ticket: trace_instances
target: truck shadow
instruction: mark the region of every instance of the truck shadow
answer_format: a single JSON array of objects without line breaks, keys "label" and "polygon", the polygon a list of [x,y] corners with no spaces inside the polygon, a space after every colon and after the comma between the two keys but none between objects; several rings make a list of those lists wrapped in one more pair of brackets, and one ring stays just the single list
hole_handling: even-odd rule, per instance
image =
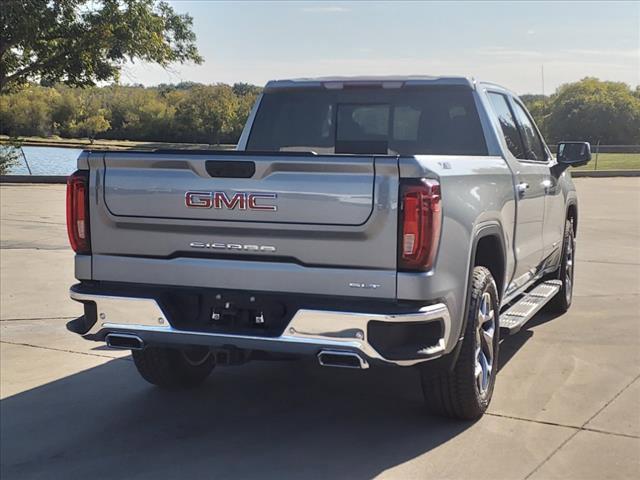
[{"label": "truck shadow", "polygon": [[503,337],[501,337],[498,371],[499,369],[500,371],[533,336],[535,327],[554,320],[561,316],[562,314],[542,312],[537,314],[530,320],[526,323],[522,330],[514,335]]},{"label": "truck shadow", "polygon": [[116,360],[9,397],[0,402],[2,478],[27,477],[61,478],[89,476],[127,478],[131,477],[192,478],[308,478],[369,478],[427,452],[453,438],[472,425],[427,416],[424,412],[417,373],[414,369],[373,369],[366,371],[323,369],[308,361],[282,362],[256,362],[243,366],[217,369],[203,387],[185,392],[165,392],[150,386],[140,379],[129,359]]},{"label": "truck shadow", "polygon": [[[182,392],[167,392],[148,385],[138,376],[130,358],[109,361],[104,364],[15,395],[0,401],[0,445],[2,478],[47,478],[91,476],[112,477],[254,478],[328,477],[369,478],[426,453],[454,438],[471,426],[472,422],[456,422],[425,415],[418,374],[415,369],[380,368],[363,371],[321,368],[310,360],[287,362],[255,362],[239,367],[218,368],[201,388]],[[501,341],[501,368],[505,365],[533,335],[532,328],[556,317],[542,313],[517,334]]]}]

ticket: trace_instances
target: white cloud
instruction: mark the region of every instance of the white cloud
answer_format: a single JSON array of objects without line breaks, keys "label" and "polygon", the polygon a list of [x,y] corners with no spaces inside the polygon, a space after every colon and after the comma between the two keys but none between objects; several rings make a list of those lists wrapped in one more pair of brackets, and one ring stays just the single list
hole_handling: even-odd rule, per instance
[{"label": "white cloud", "polygon": [[513,49],[501,47],[488,47],[480,49],[476,52],[479,56],[480,55],[496,57],[513,58],[520,58],[525,57],[529,58],[534,57],[541,57],[545,54],[539,51],[520,49]]},{"label": "white cloud", "polygon": [[501,47],[486,47],[476,51],[477,55],[494,57],[494,59],[501,59],[508,60],[528,58],[529,60],[540,59],[545,61],[562,60],[572,61],[581,60],[590,61],[595,57],[613,62],[624,60],[635,59],[637,63],[640,59],[640,49],[559,49],[551,51],[547,51],[524,49],[513,49]]}]

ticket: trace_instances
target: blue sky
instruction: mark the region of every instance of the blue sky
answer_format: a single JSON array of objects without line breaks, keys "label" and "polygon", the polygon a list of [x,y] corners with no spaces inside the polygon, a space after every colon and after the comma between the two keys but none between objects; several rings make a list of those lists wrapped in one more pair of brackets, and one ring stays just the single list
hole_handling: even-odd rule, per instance
[{"label": "blue sky", "polygon": [[541,69],[544,64],[545,93],[550,93],[560,84],[589,76],[637,85],[640,81],[640,2],[366,2],[316,2],[306,1],[258,2],[172,1],[175,10],[192,15],[199,49],[205,60],[204,65],[176,65],[167,70],[146,64],[126,65],[122,82],[152,84],[185,81],[234,83],[240,81],[263,84],[269,79],[325,75],[391,74],[462,74],[500,83],[520,93],[540,93],[542,89]]}]

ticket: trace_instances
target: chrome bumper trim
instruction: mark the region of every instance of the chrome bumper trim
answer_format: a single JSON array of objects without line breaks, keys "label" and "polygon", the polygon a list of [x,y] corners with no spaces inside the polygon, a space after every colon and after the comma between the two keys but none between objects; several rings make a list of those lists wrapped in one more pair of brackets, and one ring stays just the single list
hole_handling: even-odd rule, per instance
[{"label": "chrome bumper trim", "polygon": [[[70,290],[70,298],[80,302],[94,302],[97,310],[97,322],[85,335],[95,335],[102,330],[135,333],[141,336],[145,334],[158,340],[185,344],[190,343],[218,346],[232,345],[241,348],[252,348],[258,350],[313,354],[322,349],[334,349],[357,352],[372,360],[403,366],[412,365],[441,356],[446,350],[445,339],[449,338],[451,326],[449,313],[445,304],[440,303],[423,307],[418,311],[406,314],[379,314],[301,309],[293,317],[280,337],[269,337],[189,331],[174,329],[154,299],[147,298],[125,297],[80,293]],[[441,321],[443,325],[443,334],[438,343],[423,350],[424,357],[405,360],[390,360],[379,354],[367,340],[367,325],[369,321],[395,322],[412,322]]]}]

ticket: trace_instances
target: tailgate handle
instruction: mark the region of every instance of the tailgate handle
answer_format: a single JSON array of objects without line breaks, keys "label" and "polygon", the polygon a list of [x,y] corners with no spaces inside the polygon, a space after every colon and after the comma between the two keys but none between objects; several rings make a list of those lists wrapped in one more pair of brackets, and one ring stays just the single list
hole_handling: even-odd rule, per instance
[{"label": "tailgate handle", "polygon": [[218,161],[210,160],[205,162],[206,171],[211,177],[224,178],[251,178],[255,172],[255,163],[252,161]]}]

